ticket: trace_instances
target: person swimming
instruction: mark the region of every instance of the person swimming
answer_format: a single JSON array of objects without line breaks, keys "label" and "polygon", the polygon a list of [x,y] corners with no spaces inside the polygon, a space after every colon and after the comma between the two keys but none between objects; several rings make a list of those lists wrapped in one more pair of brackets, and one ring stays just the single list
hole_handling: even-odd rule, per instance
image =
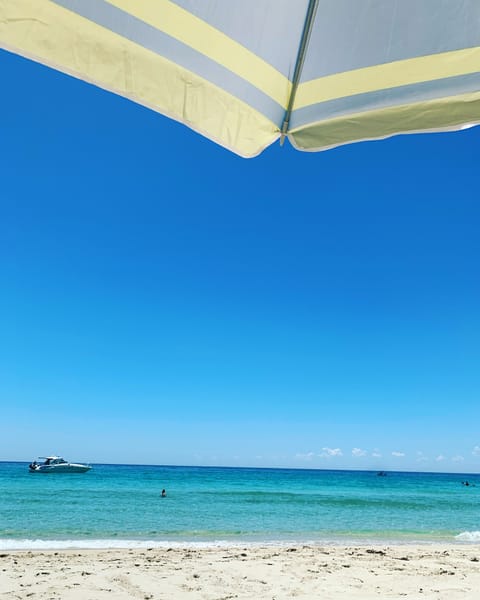
[{"label": "person swimming", "polygon": [[166,497],[166,490],[164,489],[162,489],[161,496],[162,498]]}]

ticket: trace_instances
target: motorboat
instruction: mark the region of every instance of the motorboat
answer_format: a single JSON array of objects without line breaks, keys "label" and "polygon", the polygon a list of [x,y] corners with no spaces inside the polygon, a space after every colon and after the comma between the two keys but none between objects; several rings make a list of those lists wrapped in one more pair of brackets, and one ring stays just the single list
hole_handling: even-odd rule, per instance
[{"label": "motorboat", "polygon": [[39,461],[43,460],[45,462],[41,462],[33,461],[29,466],[29,471],[32,473],[83,473],[88,471],[92,468],[90,465],[75,463],[70,463],[63,458],[58,456],[50,456],[46,457],[39,457]]}]

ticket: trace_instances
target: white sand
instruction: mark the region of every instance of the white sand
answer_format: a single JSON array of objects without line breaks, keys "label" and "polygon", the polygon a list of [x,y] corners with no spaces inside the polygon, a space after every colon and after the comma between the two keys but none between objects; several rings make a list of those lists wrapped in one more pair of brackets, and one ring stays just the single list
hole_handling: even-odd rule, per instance
[{"label": "white sand", "polygon": [[418,546],[400,545],[363,547],[301,546],[287,547],[175,548],[171,549],[127,550],[37,551],[0,552],[0,599],[64,600],[197,599],[218,600],[237,599],[336,599],[399,598],[464,600],[480,599],[480,545],[432,545]]}]

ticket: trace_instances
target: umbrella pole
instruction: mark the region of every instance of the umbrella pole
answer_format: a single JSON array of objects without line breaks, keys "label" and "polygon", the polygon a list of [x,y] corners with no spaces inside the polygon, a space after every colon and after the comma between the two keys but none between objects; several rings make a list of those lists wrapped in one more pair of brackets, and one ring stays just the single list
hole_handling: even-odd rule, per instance
[{"label": "umbrella pole", "polygon": [[292,86],[288,103],[281,129],[280,145],[283,146],[285,138],[288,132],[290,117],[293,109],[296,93],[298,87],[310,36],[313,26],[314,20],[318,5],[318,0],[309,0],[309,3],[301,38],[292,81]]}]

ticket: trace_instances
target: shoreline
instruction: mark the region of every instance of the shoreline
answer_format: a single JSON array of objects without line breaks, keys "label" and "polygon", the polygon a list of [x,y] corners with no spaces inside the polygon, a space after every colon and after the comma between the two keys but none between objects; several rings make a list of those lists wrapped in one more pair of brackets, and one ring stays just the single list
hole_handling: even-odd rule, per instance
[{"label": "shoreline", "polygon": [[165,598],[192,599],[267,599],[284,600],[292,598],[358,598],[389,597],[426,598],[448,600],[477,598],[480,587],[480,544],[371,544],[319,545],[290,543],[281,546],[240,544],[235,547],[176,547],[143,549],[23,550],[0,551],[0,599],[18,598],[75,600],[83,598],[126,600],[143,599],[160,600]]},{"label": "shoreline", "polygon": [[53,539],[31,538],[14,539],[10,538],[0,538],[0,552],[22,551],[27,552],[82,550],[140,550],[153,549],[164,550],[169,548],[182,549],[206,549],[250,547],[248,548],[300,546],[324,547],[369,546],[425,546],[446,545],[459,548],[480,545],[480,531],[466,531],[452,537],[442,536],[423,538],[406,535],[405,536],[379,537],[372,536],[350,537],[298,538],[292,537],[288,538],[254,539],[250,538],[222,539],[192,539],[104,538]]}]

